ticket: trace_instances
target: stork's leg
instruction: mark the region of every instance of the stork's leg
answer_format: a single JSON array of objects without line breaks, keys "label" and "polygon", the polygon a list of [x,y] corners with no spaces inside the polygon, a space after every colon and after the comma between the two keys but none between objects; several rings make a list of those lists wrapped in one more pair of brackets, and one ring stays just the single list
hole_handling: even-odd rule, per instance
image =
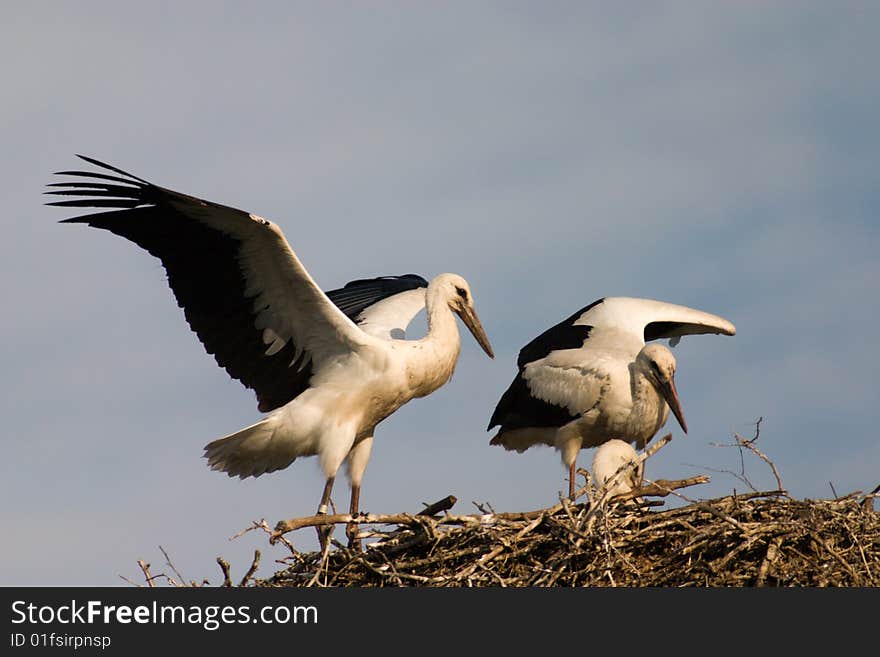
[{"label": "stork's leg", "polygon": [[569,499],[574,500],[575,494],[576,472],[576,466],[577,458],[583,443],[583,439],[577,430],[569,427],[565,427],[558,432],[556,439],[556,446],[560,453],[563,464],[567,467],[569,474]]},{"label": "stork's leg", "polygon": [[[354,442],[356,426],[352,425],[334,425],[332,437],[328,437],[322,445],[319,454],[321,468],[324,473],[326,480],[324,491],[318,511],[319,514],[327,513],[334,481],[339,468],[345,460],[352,448]],[[319,539],[321,543],[322,551],[326,549],[333,529],[333,525],[326,525],[324,531],[319,530]]]},{"label": "stork's leg", "polygon": [[326,481],[321,500],[316,514],[327,514],[329,509],[329,504],[335,477],[329,477]]},{"label": "stork's leg", "polygon": [[[351,492],[350,515],[355,516],[359,511],[360,484],[370,456],[373,443],[373,436],[367,436],[356,443],[352,448],[348,456],[348,468],[351,485]],[[357,523],[348,523],[346,533],[349,540],[349,546],[358,549],[362,546],[356,537],[358,528]]]},{"label": "stork's leg", "polygon": [[[331,494],[335,478],[332,476],[327,478],[320,503],[316,515],[326,515],[328,512]],[[327,543],[332,533],[332,525],[317,526],[318,538],[322,552],[326,549]]]},{"label": "stork's leg", "polygon": [[[346,528],[346,534],[349,540],[349,546],[359,550],[361,549],[360,539],[357,539],[358,527],[358,523],[349,523]],[[360,485],[352,484],[351,491],[350,511],[349,512],[351,516],[356,516],[358,513]]]}]

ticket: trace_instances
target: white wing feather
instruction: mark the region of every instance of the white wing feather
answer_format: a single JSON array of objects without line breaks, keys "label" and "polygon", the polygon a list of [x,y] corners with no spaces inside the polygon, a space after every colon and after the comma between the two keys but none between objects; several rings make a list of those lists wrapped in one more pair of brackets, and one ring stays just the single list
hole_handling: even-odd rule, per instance
[{"label": "white wing feather", "polygon": [[162,190],[172,194],[171,204],[179,211],[222,233],[233,236],[240,241],[239,262],[246,281],[245,294],[254,297],[255,328],[264,332],[264,338],[271,336],[269,351],[275,351],[288,340],[292,340],[298,351],[306,351],[318,367],[329,358],[367,347],[375,339],[360,329],[328,299],[303,266],[277,225],[256,215],[249,215],[233,208],[200,202],[196,199],[168,190]]},{"label": "white wing feather", "polygon": [[[734,325],[723,317],[685,306],[649,299],[622,297],[608,297],[582,314],[573,324],[578,325],[589,325],[594,327],[586,341],[586,345],[618,344],[620,333],[627,332],[633,335],[644,345],[645,328],[651,323],[668,323],[677,325],[664,333],[663,338],[675,338],[687,335],[712,333],[730,335],[735,335],[736,329]],[[615,335],[608,335],[605,331],[613,331]]]},{"label": "white wing feather", "polygon": [[357,323],[360,329],[370,335],[384,339],[405,339],[407,327],[418,313],[425,308],[425,298],[426,288],[422,287],[402,292],[381,300],[363,310],[357,317]]},{"label": "white wing feather", "polygon": [[565,352],[557,352],[525,366],[522,377],[526,380],[531,395],[540,400],[564,408],[576,416],[587,412],[598,404],[606,393],[610,380],[604,359],[585,361],[582,357],[578,363],[564,363],[554,356]]}]

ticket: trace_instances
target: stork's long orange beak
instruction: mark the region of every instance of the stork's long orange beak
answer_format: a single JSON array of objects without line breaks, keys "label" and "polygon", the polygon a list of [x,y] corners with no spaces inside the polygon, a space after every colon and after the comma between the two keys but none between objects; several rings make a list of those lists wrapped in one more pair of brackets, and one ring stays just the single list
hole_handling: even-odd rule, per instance
[{"label": "stork's long orange beak", "polygon": [[670,379],[668,383],[661,383],[660,388],[661,393],[672,411],[684,432],[687,433],[687,427],[680,404],[674,381],[674,379]]},{"label": "stork's long orange beak", "polygon": [[462,320],[486,354],[490,357],[494,359],[494,353],[484,329],[473,307],[469,305],[465,305],[458,313]]}]

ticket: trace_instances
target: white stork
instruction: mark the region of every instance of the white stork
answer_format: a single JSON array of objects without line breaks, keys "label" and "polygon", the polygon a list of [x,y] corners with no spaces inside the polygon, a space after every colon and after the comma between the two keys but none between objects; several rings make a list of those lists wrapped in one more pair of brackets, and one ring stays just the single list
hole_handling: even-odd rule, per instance
[{"label": "white stork", "polygon": [[[89,179],[51,184],[62,189],[46,193],[78,197],[49,205],[110,209],[64,220],[107,230],[130,240],[160,259],[167,272],[168,282],[190,326],[210,354],[233,377],[256,393],[259,411],[270,413],[257,423],[206,445],[205,455],[211,468],[241,478],[254,477],[288,467],[298,456],[318,456],[326,481],[317,512],[326,514],[336,473],[346,459],[351,487],[350,513],[358,513],[360,484],[371,452],[375,427],[409,400],[429,394],[450,380],[459,354],[461,341],[453,312],[457,313],[490,358],[495,356],[477,315],[468,283],[460,275],[440,274],[429,283],[415,275],[360,280],[325,295],[305,269],[277,225],[256,215],[166,189],[96,160],[79,155],[85,161],[119,175],[68,170],[56,174]],[[423,308],[427,309],[427,335],[419,340],[401,340],[408,322]]]},{"label": "white stork", "polygon": [[[615,475],[622,466],[637,461],[638,454],[631,444],[618,439],[612,439],[599,446],[594,453],[591,466],[594,483],[599,487],[606,485]],[[608,489],[608,498],[630,492],[642,484],[644,462],[626,472],[619,475],[616,481]]]},{"label": "white stork", "polygon": [[580,449],[594,447],[617,437],[642,449],[664,424],[671,408],[683,430],[688,432],[674,383],[675,360],[670,350],[661,344],[645,344],[653,340],[667,337],[674,345],[682,335],[711,333],[735,335],[735,326],[724,318],[684,306],[649,299],[610,297],[597,300],[535,338],[519,352],[517,375],[496,406],[488,428],[501,427],[489,443],[522,452],[534,445],[548,445],[556,448],[569,472],[569,495],[574,495],[576,457]]}]

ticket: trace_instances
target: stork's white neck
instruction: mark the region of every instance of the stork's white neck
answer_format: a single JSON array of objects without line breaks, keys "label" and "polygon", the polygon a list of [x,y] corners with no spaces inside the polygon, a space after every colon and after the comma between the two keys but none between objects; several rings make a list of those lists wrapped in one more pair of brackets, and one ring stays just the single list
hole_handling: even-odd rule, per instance
[{"label": "stork's white neck", "polygon": [[665,424],[669,413],[669,406],[643,372],[636,366],[633,372],[633,391],[632,395],[633,405],[627,422],[628,426],[627,435],[632,437],[636,442],[638,448],[642,449],[650,438]]},{"label": "stork's white neck", "polygon": [[415,397],[421,397],[429,394],[446,383],[453,373],[460,350],[460,337],[456,319],[442,290],[429,287],[426,294],[427,333],[424,338],[409,343],[409,356],[407,360],[407,375]]}]

